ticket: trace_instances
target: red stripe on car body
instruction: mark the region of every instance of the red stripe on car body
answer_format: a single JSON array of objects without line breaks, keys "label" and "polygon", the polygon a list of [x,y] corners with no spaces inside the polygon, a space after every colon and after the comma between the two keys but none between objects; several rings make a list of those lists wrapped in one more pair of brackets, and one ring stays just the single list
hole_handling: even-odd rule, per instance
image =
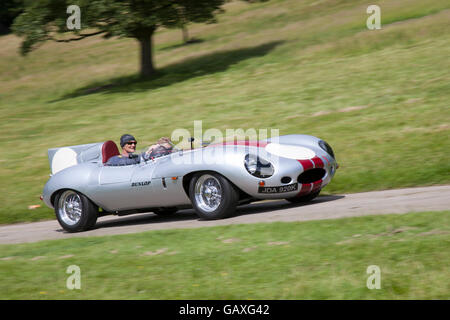
[{"label": "red stripe on car body", "polygon": [[314,162],[315,168],[322,168],[324,167],[324,163],[323,163],[322,159],[316,156],[317,157],[312,158],[311,161]]},{"label": "red stripe on car body", "polygon": [[298,194],[297,195],[297,196],[301,196],[309,193],[311,189],[312,185],[313,184],[309,183],[307,184],[302,184],[301,188]]},{"label": "red stripe on car body", "polygon": [[323,181],[321,180],[314,182],[312,187],[311,192],[317,191],[317,190],[321,188],[322,184]]},{"label": "red stripe on car body", "polygon": [[223,142],[222,145],[239,145],[248,146],[259,147],[263,147],[267,146],[268,143],[263,141],[256,141],[241,140],[237,141],[231,141]]},{"label": "red stripe on car body", "polygon": [[212,144],[207,147],[212,147],[225,146],[223,145],[230,146],[243,146],[260,147],[264,147],[268,145],[269,144],[268,142],[260,141],[252,141],[241,140],[237,141],[227,141],[222,143]]},{"label": "red stripe on car body", "polygon": [[298,160],[303,167],[303,171],[306,171],[313,168],[314,166],[313,162],[312,162],[309,160]]}]

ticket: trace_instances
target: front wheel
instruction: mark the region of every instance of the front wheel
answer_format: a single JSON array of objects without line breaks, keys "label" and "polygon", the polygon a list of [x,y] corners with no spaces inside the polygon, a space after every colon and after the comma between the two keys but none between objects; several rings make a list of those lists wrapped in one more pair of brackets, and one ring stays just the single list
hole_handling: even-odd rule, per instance
[{"label": "front wheel", "polygon": [[306,195],[289,198],[285,199],[288,201],[292,203],[304,203],[312,200],[318,196],[321,190],[320,188],[319,190]]},{"label": "front wheel", "polygon": [[98,215],[98,207],[91,202],[87,197],[82,194],[72,190],[65,190],[57,195],[54,206],[57,219],[63,229],[69,232],[75,232],[84,231],[93,228],[96,222]]},{"label": "front wheel", "polygon": [[205,173],[194,176],[190,182],[189,191],[190,198],[197,215],[201,218],[210,220],[215,219],[221,219],[231,215],[235,212],[239,197],[239,195],[236,189],[227,179],[220,175],[215,173]]}]

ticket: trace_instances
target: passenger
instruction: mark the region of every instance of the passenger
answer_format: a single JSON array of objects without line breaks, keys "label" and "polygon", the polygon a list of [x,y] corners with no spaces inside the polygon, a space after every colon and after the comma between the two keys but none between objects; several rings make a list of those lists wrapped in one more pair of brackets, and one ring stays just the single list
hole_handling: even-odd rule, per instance
[{"label": "passenger", "polygon": [[146,151],[144,155],[144,159],[149,160],[147,159],[163,156],[169,154],[173,151],[173,147],[171,143],[169,138],[165,137],[163,137],[158,140],[157,144],[153,145]]}]

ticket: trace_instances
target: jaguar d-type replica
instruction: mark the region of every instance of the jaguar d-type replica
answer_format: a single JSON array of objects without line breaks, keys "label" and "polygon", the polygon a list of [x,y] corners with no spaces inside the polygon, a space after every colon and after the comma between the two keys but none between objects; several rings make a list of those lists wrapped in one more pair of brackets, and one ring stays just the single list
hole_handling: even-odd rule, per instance
[{"label": "jaguar d-type replica", "polygon": [[49,149],[48,156],[52,173],[44,188],[41,198],[49,208],[54,208],[56,216],[63,229],[70,232],[84,231],[94,227],[98,217],[109,214],[122,215],[144,212],[153,212],[160,215],[167,215],[183,208],[193,207],[198,216],[203,219],[219,219],[231,216],[238,205],[266,199],[285,199],[292,202],[303,202],[312,200],[331,180],[338,166],[332,149],[324,140],[308,135],[286,135],[258,141],[236,141],[211,144],[205,147],[182,150],[173,149],[171,153],[163,156],[143,159],[137,164],[122,166],[107,166],[108,159],[119,154],[119,150],[113,141]]}]

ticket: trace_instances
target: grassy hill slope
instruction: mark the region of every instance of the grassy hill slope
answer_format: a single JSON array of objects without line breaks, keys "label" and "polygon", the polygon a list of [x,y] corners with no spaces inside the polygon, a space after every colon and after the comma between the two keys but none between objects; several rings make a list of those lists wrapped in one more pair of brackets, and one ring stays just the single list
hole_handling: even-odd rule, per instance
[{"label": "grassy hill slope", "polygon": [[371,31],[366,28],[366,1],[272,0],[262,4],[230,3],[216,25],[191,25],[190,34],[204,41],[186,46],[181,46],[181,35],[179,30],[160,30],[155,37],[155,63],[161,72],[157,78],[147,81],[138,81],[138,45],[133,39],[110,39],[93,38],[71,44],[47,43],[25,58],[18,55],[19,39],[12,35],[0,37],[0,177],[0,224],[52,218],[54,213],[46,207],[28,211],[28,205],[41,204],[38,198],[48,177],[47,148],[116,139],[125,132],[134,134],[143,146],[178,128],[193,130],[193,120],[203,120],[203,129],[214,128],[278,128],[281,134],[302,133],[322,137],[333,146],[341,167],[336,177],[323,192],[336,193],[446,183],[450,182],[449,148],[450,48],[449,1],[380,1],[382,29]]}]

